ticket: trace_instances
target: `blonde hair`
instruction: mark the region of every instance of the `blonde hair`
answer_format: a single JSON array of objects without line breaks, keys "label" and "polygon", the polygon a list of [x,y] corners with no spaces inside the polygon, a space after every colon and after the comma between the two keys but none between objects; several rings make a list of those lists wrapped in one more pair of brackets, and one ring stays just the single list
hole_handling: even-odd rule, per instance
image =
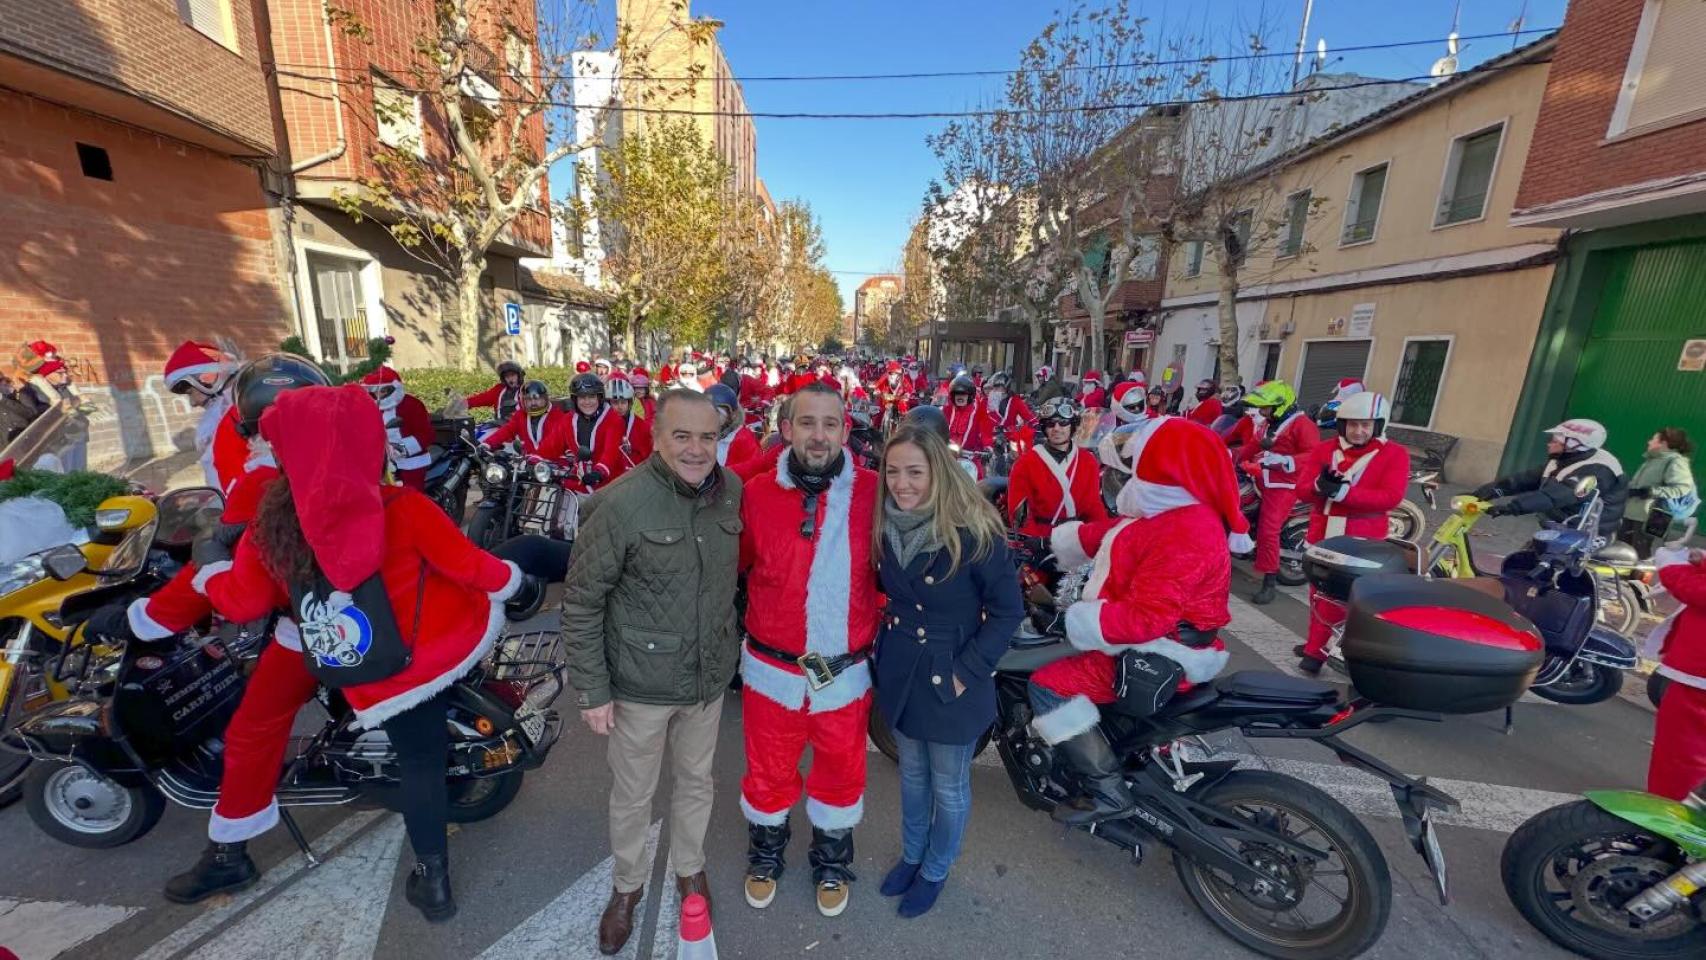
[{"label": "blonde hair", "polygon": [[884,449],[885,478],[875,515],[875,532],[872,543],[874,557],[880,561],[883,549],[885,517],[890,504],[886,483],[886,465],[889,453],[900,445],[913,445],[923,453],[930,472],[930,486],[927,502],[932,511],[931,527],[934,537],[950,558],[948,577],[955,575],[964,557],[960,531],[969,535],[973,543],[972,562],[979,562],[987,558],[995,542],[1006,537],[1006,527],[997,510],[984,496],[950,451],[947,444],[934,429],[904,422],[886,443]]}]

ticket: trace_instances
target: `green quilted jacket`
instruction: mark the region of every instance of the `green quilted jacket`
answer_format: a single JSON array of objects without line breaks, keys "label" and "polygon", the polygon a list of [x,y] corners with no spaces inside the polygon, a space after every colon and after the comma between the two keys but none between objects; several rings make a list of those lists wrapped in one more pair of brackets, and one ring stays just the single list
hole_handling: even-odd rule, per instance
[{"label": "green quilted jacket", "polygon": [[582,709],[599,707],[614,699],[655,705],[683,705],[713,701],[725,691],[739,664],[740,642],[734,605],[739,557],[741,483],[733,473],[719,466],[720,481],[705,495],[696,495],[655,455],[598,493],[584,505],[562,599],[562,629],[568,652],[568,673]]}]

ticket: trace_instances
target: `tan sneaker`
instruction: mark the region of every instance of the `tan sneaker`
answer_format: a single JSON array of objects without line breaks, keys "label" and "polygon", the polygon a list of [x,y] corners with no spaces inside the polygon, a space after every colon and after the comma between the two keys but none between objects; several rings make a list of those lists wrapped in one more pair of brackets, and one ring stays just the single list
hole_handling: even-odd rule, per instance
[{"label": "tan sneaker", "polygon": [[827,879],[817,883],[816,894],[817,909],[824,917],[836,917],[846,910],[850,897],[850,887],[839,880]]},{"label": "tan sneaker", "polygon": [[755,909],[762,909],[768,907],[774,899],[777,888],[777,881],[773,878],[748,875],[745,879],[744,888],[746,902]]}]

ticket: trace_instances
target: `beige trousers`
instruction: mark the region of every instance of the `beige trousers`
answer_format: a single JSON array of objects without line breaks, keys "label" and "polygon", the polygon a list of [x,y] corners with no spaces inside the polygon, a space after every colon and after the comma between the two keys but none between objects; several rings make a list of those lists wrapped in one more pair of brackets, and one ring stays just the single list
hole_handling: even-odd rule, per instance
[{"label": "beige trousers", "polygon": [[629,893],[644,886],[648,872],[644,857],[653,799],[666,745],[670,755],[674,788],[670,803],[669,850],[677,876],[692,876],[705,868],[704,840],[713,805],[713,762],[723,698],[708,703],[683,706],[662,706],[616,701],[614,705],[614,728],[609,735],[608,758],[614,779],[609,804],[611,842],[615,860],[614,888]]}]

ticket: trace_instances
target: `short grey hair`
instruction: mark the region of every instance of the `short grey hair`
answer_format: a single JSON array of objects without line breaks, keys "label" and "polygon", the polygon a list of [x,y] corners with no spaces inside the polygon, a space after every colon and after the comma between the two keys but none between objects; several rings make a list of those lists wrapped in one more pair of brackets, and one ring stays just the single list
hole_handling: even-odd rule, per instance
[{"label": "short grey hair", "polygon": [[668,410],[680,404],[699,405],[716,413],[715,406],[706,394],[680,387],[676,387],[664,391],[656,398],[655,411],[655,423],[660,426],[664,421]]}]

